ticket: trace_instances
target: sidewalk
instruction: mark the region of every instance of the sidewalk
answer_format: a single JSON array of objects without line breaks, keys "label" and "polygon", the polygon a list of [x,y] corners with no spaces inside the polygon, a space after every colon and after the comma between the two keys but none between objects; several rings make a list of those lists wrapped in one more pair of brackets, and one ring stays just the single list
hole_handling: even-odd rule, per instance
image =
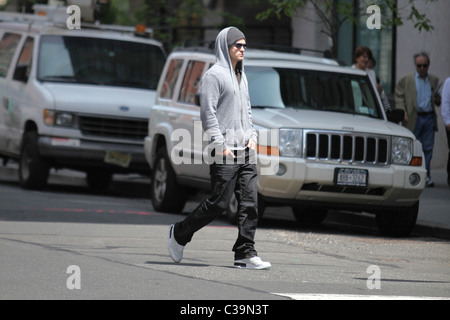
[{"label": "sidewalk", "polygon": [[434,187],[428,188],[425,189],[420,199],[420,206],[418,219],[416,229],[421,228],[427,228],[432,235],[443,237],[450,240],[450,188],[447,183],[447,172],[444,170],[435,170],[431,172],[432,179],[434,183]]}]

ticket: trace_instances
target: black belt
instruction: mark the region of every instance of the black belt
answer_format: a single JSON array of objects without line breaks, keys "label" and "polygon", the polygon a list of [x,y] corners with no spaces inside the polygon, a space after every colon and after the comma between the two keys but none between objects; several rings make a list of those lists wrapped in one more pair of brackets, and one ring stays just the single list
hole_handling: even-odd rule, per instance
[{"label": "black belt", "polygon": [[418,112],[417,114],[421,116],[426,116],[427,115],[434,114],[434,111],[429,111],[431,112]]}]

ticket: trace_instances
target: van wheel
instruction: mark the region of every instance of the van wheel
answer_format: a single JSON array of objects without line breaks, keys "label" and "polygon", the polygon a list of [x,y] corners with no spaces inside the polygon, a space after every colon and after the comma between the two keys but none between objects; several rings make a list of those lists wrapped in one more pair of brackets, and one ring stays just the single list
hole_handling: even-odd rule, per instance
[{"label": "van wheel", "polygon": [[86,180],[88,184],[88,186],[92,188],[93,189],[103,191],[107,189],[110,184],[112,180],[112,173],[107,171],[103,171],[99,170],[101,171],[88,171],[86,174]]},{"label": "van wheel", "polygon": [[419,200],[415,205],[405,211],[395,210],[389,210],[377,213],[376,216],[376,221],[379,229],[382,234],[386,236],[395,237],[408,237],[411,233],[415,227],[418,215],[419,207]]},{"label": "van wheel", "polygon": [[33,189],[37,190],[42,189],[46,186],[50,170],[50,166],[47,160],[40,155],[38,148],[38,134],[35,132],[28,132],[24,134],[19,163],[19,179],[21,187],[27,189]]},{"label": "van wheel", "polygon": [[292,208],[294,216],[298,224],[301,226],[307,225],[312,226],[318,225],[323,222],[327,215],[328,209],[324,208],[306,207],[297,206],[293,206]]},{"label": "van wheel", "polygon": [[152,172],[151,188],[151,198],[153,206],[157,211],[172,213],[180,213],[183,209],[187,200],[187,190],[183,187],[177,184],[176,176],[165,148],[160,148],[157,153],[154,168]]}]

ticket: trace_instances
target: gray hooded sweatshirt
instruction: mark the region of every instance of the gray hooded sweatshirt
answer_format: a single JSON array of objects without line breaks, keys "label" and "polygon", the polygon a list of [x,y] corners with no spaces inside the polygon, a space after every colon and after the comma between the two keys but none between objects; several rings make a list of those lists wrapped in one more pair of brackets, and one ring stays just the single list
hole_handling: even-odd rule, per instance
[{"label": "gray hooded sweatshirt", "polygon": [[257,143],[257,134],[251,119],[251,107],[248,89],[248,82],[244,72],[243,62],[242,65],[241,80],[239,82],[233,68],[229,53],[229,48],[227,42],[227,36],[228,32],[232,27],[223,29],[218,35],[215,44],[216,62],[203,76],[200,88],[201,118],[204,131],[209,137],[213,147],[223,151],[227,148],[231,150],[240,150],[245,149],[250,138]]}]

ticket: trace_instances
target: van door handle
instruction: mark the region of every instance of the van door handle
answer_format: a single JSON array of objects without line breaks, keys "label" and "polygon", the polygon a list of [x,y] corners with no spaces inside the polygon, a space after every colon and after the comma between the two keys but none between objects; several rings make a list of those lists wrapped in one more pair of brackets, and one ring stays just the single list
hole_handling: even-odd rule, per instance
[{"label": "van door handle", "polygon": [[9,100],[7,97],[3,97],[3,100],[2,100],[4,108],[7,110],[8,110]]}]

